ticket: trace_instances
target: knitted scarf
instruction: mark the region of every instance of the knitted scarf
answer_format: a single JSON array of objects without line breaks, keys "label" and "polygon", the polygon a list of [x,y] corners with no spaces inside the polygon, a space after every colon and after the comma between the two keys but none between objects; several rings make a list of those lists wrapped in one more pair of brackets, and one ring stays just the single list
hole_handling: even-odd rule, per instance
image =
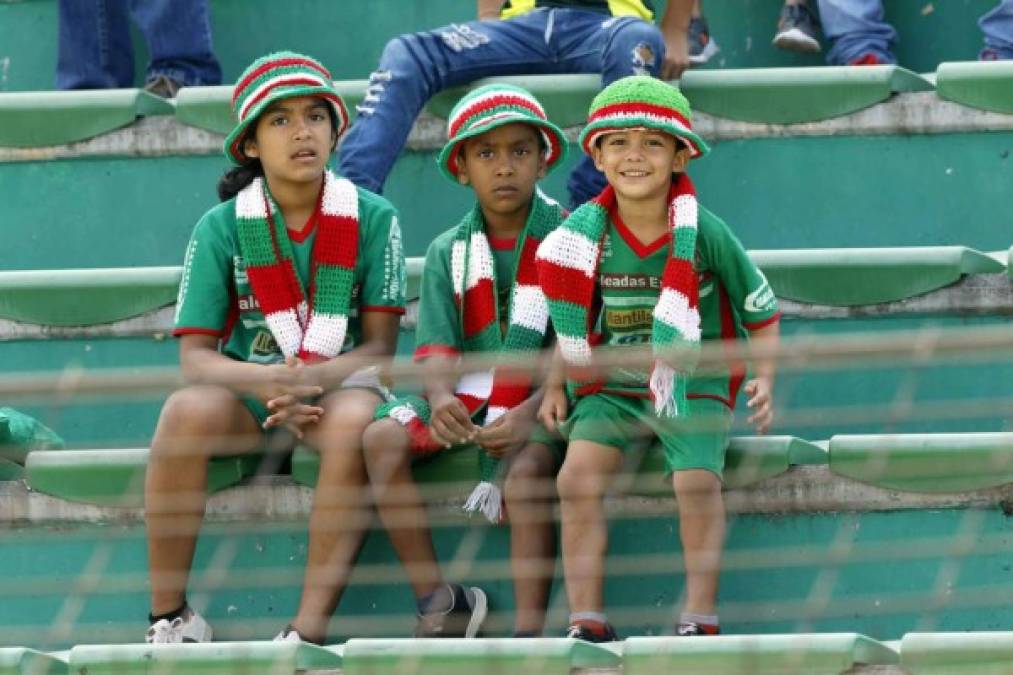
[{"label": "knitted scarf", "polygon": [[[673,184],[669,198],[668,223],[672,233],[671,255],[666,263],[661,282],[661,294],[653,312],[652,343],[655,360],[650,379],[650,389],[657,414],[665,416],[684,415],[688,374],[693,370],[698,355],[700,338],[700,319],[698,309],[698,284],[693,265],[697,231],[697,204],[694,187],[687,174],[681,174]],[[600,263],[601,245],[609,220],[609,211],[617,204],[614,190],[610,185],[597,197],[575,211],[559,229],[549,235],[537,252],[538,279],[545,294],[562,356],[570,367],[570,385],[578,395],[592,391],[601,386],[578,380],[580,369],[591,365],[592,357],[589,329],[594,319],[591,313]]]},{"label": "knitted scarf", "polygon": [[[490,352],[514,355],[541,350],[544,341],[549,316],[545,297],[538,283],[535,259],[539,244],[563,221],[564,213],[560,206],[538,191],[532,203],[531,211],[521,238],[509,309],[509,321],[505,336],[501,332],[499,321],[500,312],[493,255],[486,235],[480,207],[476,205],[457,226],[451,250],[451,272],[454,295],[462,332],[464,352]],[[532,378],[528,373],[505,367],[497,367],[491,371],[465,374],[456,385],[455,394],[473,417],[485,406],[485,415],[478,425],[488,426],[528,398],[532,388]],[[428,428],[431,412],[427,402],[416,396],[408,396],[380,405],[375,418],[391,417],[403,425],[411,437],[413,450],[420,455],[435,452],[441,447],[432,440]],[[502,493],[496,482],[499,460],[479,451],[480,480],[463,507],[469,512],[480,511],[493,523],[502,520]]]},{"label": "knitted scarf", "polygon": [[257,178],[237,195],[235,204],[239,247],[247,266],[247,273],[252,290],[272,334],[286,357],[295,356],[307,361],[327,360],[338,355],[345,341],[358,248],[359,215],[357,190],[350,181],[338,178],[327,170],[315,214],[317,231],[312,253],[311,276],[308,295],[296,272],[291,241],[283,221],[279,227],[280,212],[266,188],[264,178]]}]

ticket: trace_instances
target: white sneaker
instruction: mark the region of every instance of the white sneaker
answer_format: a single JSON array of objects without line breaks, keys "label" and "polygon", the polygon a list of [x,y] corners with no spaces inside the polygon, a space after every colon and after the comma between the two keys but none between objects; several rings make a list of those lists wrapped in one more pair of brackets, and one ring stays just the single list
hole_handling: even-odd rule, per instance
[{"label": "white sneaker", "polygon": [[211,627],[202,616],[187,606],[181,616],[171,620],[161,619],[149,627],[145,634],[145,642],[150,644],[203,643],[212,641],[213,632]]},{"label": "white sneaker", "polygon": [[286,626],[279,634],[274,637],[273,641],[276,642],[297,643],[301,643],[305,642],[296,630],[291,626]]}]

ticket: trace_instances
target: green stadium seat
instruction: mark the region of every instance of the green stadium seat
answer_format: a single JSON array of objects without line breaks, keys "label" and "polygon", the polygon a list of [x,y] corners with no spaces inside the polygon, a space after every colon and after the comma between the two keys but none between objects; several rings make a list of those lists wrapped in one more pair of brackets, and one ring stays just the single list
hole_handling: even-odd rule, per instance
[{"label": "green stadium seat", "polygon": [[167,267],[13,271],[0,272],[0,317],[22,322],[54,326],[92,325],[111,322],[139,315],[173,303],[176,298],[181,271],[180,267]]},{"label": "green stadium seat", "polygon": [[832,473],[883,488],[912,492],[947,493],[987,489],[1013,482],[1013,432],[990,433],[907,434],[889,435],[839,435],[831,438],[829,444],[829,466]]},{"label": "green stadium seat", "polygon": [[0,675],[61,675],[68,672],[67,662],[52,655],[26,648],[10,647],[8,648],[0,648]]},{"label": "green stadium seat", "polygon": [[989,675],[1009,672],[1013,659],[1013,632],[955,632],[951,633],[908,633],[902,638],[900,647],[901,665],[912,675]]},{"label": "green stadium seat", "polygon": [[[215,86],[213,87],[186,87],[180,90],[176,99],[176,117],[181,123],[222,134],[230,133],[236,123],[231,104],[232,86]],[[364,80],[334,81],[335,87],[344,99],[353,119],[355,114],[355,106],[363,100],[368,81]]]},{"label": "green stadium seat", "polygon": [[960,246],[935,247],[768,250],[751,251],[750,256],[763,271],[778,297],[808,303],[843,306],[870,304],[902,300],[947,286],[966,274],[999,273],[1006,271],[1006,266],[984,253]]},{"label": "green stadium seat", "polygon": [[24,477],[24,468],[20,465],[7,459],[0,459],[0,481],[6,481],[19,480]]},{"label": "green stadium seat", "polygon": [[[138,507],[143,506],[143,488],[149,450],[145,449],[118,449],[114,450],[82,450],[36,451],[29,453],[25,467],[25,479],[30,489],[66,500],[103,506]],[[212,460],[209,467],[208,488],[211,493],[235,484],[244,478],[254,474],[261,460],[260,455],[252,454],[244,456]]]},{"label": "green stadium seat", "polygon": [[1009,277],[1013,280],[1013,247],[1012,245],[1007,254],[1007,272]]},{"label": "green stadium seat", "polygon": [[329,669],[338,669],[342,661],[334,651],[306,643],[299,644],[274,642],[224,642],[180,645],[137,645],[77,646],[71,649],[69,659],[71,672],[92,675],[119,675],[163,673],[170,675],[200,674],[205,673],[217,675],[271,675],[294,674],[298,671]]},{"label": "green stadium seat", "polygon": [[130,124],[140,115],[171,115],[174,111],[170,102],[138,89],[113,89],[113,90],[18,92],[0,94],[0,147],[39,147],[65,144],[84,140]]},{"label": "green stadium seat", "polygon": [[566,638],[507,639],[452,639],[430,640],[396,639],[351,639],[344,645],[342,675],[387,675],[391,673],[410,675],[491,675],[523,673],[568,675],[573,668],[590,669],[616,668],[619,664],[619,656],[609,647]]},{"label": "green stadium seat", "polygon": [[543,106],[549,119],[561,127],[571,127],[584,124],[587,119],[587,112],[591,101],[601,88],[601,77],[596,75],[533,75],[529,76],[506,76],[481,79],[464,86],[451,88],[439,93],[430,100],[426,108],[433,115],[442,119],[448,119],[453,108],[467,91],[493,83],[506,83],[522,87],[532,92]]},{"label": "green stadium seat", "polygon": [[940,64],[936,72],[937,96],[971,107],[1003,113],[1013,113],[1013,62],[1007,61],[984,62],[978,61],[969,62],[949,62]]},{"label": "green stadium seat", "polygon": [[702,675],[782,675],[786,673],[805,673],[809,675],[838,675],[861,664],[876,665],[890,665],[898,663],[898,654],[882,643],[859,634],[850,633],[745,635],[729,635],[694,637],[640,637],[627,639],[623,646],[623,675],[655,675],[659,673],[691,673]]},{"label": "green stadium seat", "polygon": [[695,109],[719,117],[757,123],[788,124],[819,121],[852,113],[884,101],[899,92],[931,91],[933,85],[924,78],[896,65],[853,67],[815,67],[690,71],[683,76],[682,88]]}]

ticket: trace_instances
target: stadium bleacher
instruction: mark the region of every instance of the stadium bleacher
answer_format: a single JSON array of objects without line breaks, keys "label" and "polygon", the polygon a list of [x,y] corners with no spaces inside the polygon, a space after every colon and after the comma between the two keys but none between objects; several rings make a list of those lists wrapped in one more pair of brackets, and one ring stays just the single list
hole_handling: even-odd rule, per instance
[{"label": "stadium bleacher", "polygon": [[[208,477],[212,497],[192,576],[191,596],[226,642],[180,648],[134,645],[143,634],[147,597],[141,493],[147,449],[160,401],[153,396],[108,402],[56,393],[47,401],[0,400],[31,412],[64,435],[71,450],[31,452],[24,464],[0,462],[0,673],[469,673],[480,672],[909,673],[1004,672],[1013,656],[1013,583],[1009,515],[1013,508],[1013,360],[1007,350],[963,363],[885,363],[871,369],[791,371],[779,380],[780,436],[755,437],[738,427],[728,457],[729,538],[722,581],[722,614],[728,636],[694,639],[665,637],[683,578],[672,501],[655,477],[659,458],[650,452],[630,492],[608,504],[616,522],[606,598],[625,640],[603,648],[566,639],[406,641],[414,608],[383,534],[371,533],[325,648],[260,643],[286,622],[297,597],[305,555],[305,523],[318,464],[315,453],[297,449],[289,476],[258,476],[258,458],[215,460]],[[696,124],[716,151],[693,172],[704,201],[729,221],[765,272],[782,303],[790,337],[1008,327],[1013,310],[1013,233],[1007,209],[1013,139],[1013,69],[1010,64],[938,63],[972,42],[973,25],[950,40],[940,36],[984,0],[922,12],[923,3],[905,0],[892,9],[903,33],[931,35],[902,45],[901,60],[913,67],[827,68],[744,44],[772,27],[777,3],[748,2],[746,23],[733,21],[735,11],[710,2],[712,25],[727,24],[724,68],[688,73],[684,88],[700,111]],[[222,136],[231,126],[228,87],[186,88],[173,103],[136,91],[40,93],[44,58],[37,70],[14,68],[0,80],[0,232],[10,244],[0,262],[0,374],[66,373],[69,388],[80,370],[172,366],[177,356],[169,332],[182,251],[194,221],[213,203]],[[512,602],[505,531],[459,515],[461,497],[478,474],[473,456],[458,452],[418,466],[418,473],[437,498],[433,513],[437,549],[452,571],[487,588],[494,604],[489,635],[507,635]],[[428,239],[457,220],[467,196],[438,181],[432,158],[442,142],[444,118],[460,90],[437,96],[419,119],[386,193],[402,209],[413,296]],[[451,0],[403,13],[380,1],[379,20],[357,5],[345,19],[368,26],[372,42],[335,67],[340,90],[354,106],[385,35],[457,16]],[[592,76],[520,78],[568,128],[579,124],[597,84]],[[0,33],[18,54],[53,44],[26,42],[31,27],[53,20],[55,1],[0,3]],[[224,37],[224,63],[239,67],[254,56]],[[316,30],[304,49],[329,61],[328,31]],[[566,602],[557,576],[549,623],[559,629]],[[242,22],[240,8],[214,2],[218,19]],[[330,2],[313,0],[306,7],[338,21]],[[565,170],[548,180],[547,190],[562,197]],[[401,353],[410,350],[412,315],[403,324]]]}]

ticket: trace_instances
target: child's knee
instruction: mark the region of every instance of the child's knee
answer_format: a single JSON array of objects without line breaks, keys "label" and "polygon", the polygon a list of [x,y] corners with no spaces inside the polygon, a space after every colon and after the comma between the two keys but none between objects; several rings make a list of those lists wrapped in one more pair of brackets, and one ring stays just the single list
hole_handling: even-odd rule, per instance
[{"label": "child's knee", "polygon": [[715,497],[720,497],[722,489],[722,482],[715,473],[705,469],[688,469],[673,472],[673,487],[676,495],[680,500],[695,499],[711,499]]},{"label": "child's knee", "polygon": [[199,431],[211,434],[216,432],[225,433],[230,429],[234,408],[237,402],[236,395],[224,387],[212,386],[191,386],[173,392],[166,401],[159,416],[159,432],[177,432],[183,429]]},{"label": "child's knee", "polygon": [[504,495],[507,501],[523,500],[535,498],[548,498],[554,491],[554,485],[552,476],[553,462],[550,450],[543,445],[529,446],[533,450],[524,452],[513,461],[504,484]]},{"label": "child's knee", "polygon": [[387,418],[374,421],[368,425],[363,433],[363,451],[367,461],[372,463],[392,458],[400,459],[408,454],[410,450],[410,439],[402,425],[393,419]]},{"label": "child's knee", "polygon": [[594,467],[585,462],[571,461],[565,461],[556,478],[556,488],[561,501],[577,500],[603,496],[605,479]]}]

